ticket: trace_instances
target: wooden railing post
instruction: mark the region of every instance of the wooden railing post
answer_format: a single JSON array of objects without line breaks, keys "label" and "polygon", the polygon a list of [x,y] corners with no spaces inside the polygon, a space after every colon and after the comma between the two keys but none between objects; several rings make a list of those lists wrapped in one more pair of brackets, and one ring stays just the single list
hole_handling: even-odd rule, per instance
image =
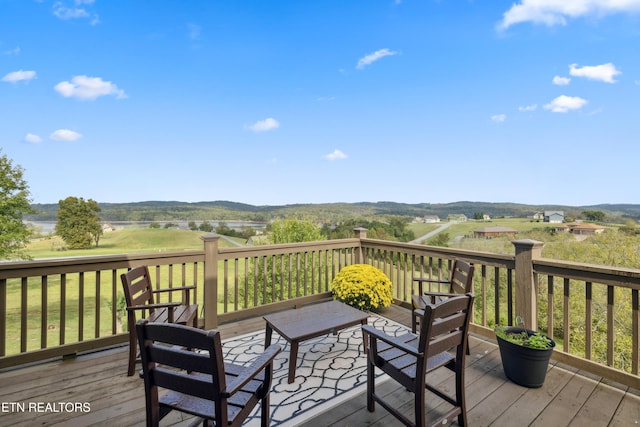
[{"label": "wooden railing post", "polygon": [[204,266],[204,293],[203,297],[204,313],[204,330],[215,329],[218,325],[218,248],[220,236],[215,234],[208,234],[200,237],[204,242],[205,259]]},{"label": "wooden railing post", "polygon": [[[367,229],[365,228],[359,227],[354,229],[356,239],[362,239],[366,238],[367,234]],[[363,253],[362,244],[360,241],[356,255],[356,263],[363,263],[365,262]]]},{"label": "wooden railing post", "polygon": [[533,267],[533,260],[540,259],[544,243],[538,241],[527,239],[512,241],[515,248],[515,302],[516,316],[522,316],[526,328],[537,331],[537,284],[534,280]]}]

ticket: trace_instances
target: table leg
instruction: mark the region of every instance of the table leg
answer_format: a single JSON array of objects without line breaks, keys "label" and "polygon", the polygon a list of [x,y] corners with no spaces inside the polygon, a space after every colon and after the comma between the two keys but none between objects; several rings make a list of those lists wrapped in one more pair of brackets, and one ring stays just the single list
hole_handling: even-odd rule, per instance
[{"label": "table leg", "polygon": [[295,373],[297,360],[298,350],[298,341],[291,341],[290,352],[289,369],[288,374],[288,383],[293,383],[295,379]]},{"label": "table leg", "polygon": [[[368,351],[368,335],[362,328],[363,340],[363,344],[365,355]],[[361,322],[361,325],[367,325],[367,319],[363,319]]]},{"label": "table leg", "polygon": [[267,322],[266,326],[265,337],[265,350],[270,344],[271,346],[272,333],[273,331],[270,324]]}]

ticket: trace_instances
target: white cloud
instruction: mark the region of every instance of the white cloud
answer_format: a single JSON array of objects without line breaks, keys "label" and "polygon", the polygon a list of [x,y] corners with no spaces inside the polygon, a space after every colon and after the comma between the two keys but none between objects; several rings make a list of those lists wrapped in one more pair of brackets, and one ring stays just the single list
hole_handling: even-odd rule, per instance
[{"label": "white cloud", "polygon": [[491,120],[497,123],[501,123],[505,121],[507,117],[505,114],[496,114],[498,115],[493,115],[491,118]]},{"label": "white cloud", "polygon": [[328,154],[324,156],[324,158],[330,161],[340,160],[348,158],[347,157],[347,155],[340,150],[336,148],[333,152]]},{"label": "white cloud", "polygon": [[108,81],[104,81],[98,77],[90,77],[82,75],[78,76],[74,76],[71,80],[71,82],[65,81],[59,83],[53,88],[64,97],[73,97],[81,99],[95,99],[100,96],[113,95],[119,99],[127,97],[124,91],[120,89],[113,83]]},{"label": "white cloud", "polygon": [[54,3],[53,15],[62,20],[81,19],[91,19],[90,24],[95,25],[99,23],[99,16],[96,14],[89,11],[83,7],[76,7],[84,4],[89,5],[93,4],[95,0],[75,0],[75,7],[67,7],[61,2]]},{"label": "white cloud", "polygon": [[29,133],[25,136],[24,140],[27,142],[32,143],[38,143],[42,142],[42,138],[36,134]]},{"label": "white cloud", "polygon": [[25,80],[26,81],[36,78],[36,72],[31,70],[29,71],[18,70],[20,71],[11,72],[5,75],[1,80],[10,83],[16,83],[16,82]]},{"label": "white cloud", "polygon": [[7,55],[19,55],[21,50],[19,46],[16,48],[4,51],[4,54]]},{"label": "white cloud", "polygon": [[571,81],[571,79],[567,77],[562,77],[555,75],[552,81],[554,83],[553,84],[562,86],[564,85],[568,85]]},{"label": "white cloud", "polygon": [[82,18],[87,18],[91,16],[85,9],[81,8],[72,8],[66,7],[59,3],[54,6],[54,15],[59,18],[63,20]]},{"label": "white cloud", "polygon": [[594,66],[587,66],[579,67],[575,64],[570,64],[570,75],[578,77],[584,77],[588,79],[602,81],[608,83],[616,83],[615,76],[622,73],[617,69],[613,63],[608,63]]},{"label": "white cloud", "polygon": [[55,131],[50,135],[50,139],[57,141],[75,141],[81,138],[82,136],[81,134],[71,130],[67,129],[60,129]]},{"label": "white cloud", "polygon": [[576,18],[586,16],[600,17],[618,13],[640,13],[640,0],[522,0],[517,4],[513,4],[509,10],[503,14],[503,18],[497,27],[502,30],[519,23],[528,22],[550,26],[567,24],[567,18]]},{"label": "white cloud", "polygon": [[573,97],[562,95],[557,97],[548,104],[544,106],[544,108],[553,112],[565,113],[571,110],[577,110],[581,108],[586,105],[588,101],[582,98],[578,97]]},{"label": "white cloud", "polygon": [[391,51],[387,48],[384,48],[360,58],[356,66],[357,69],[361,69],[386,56],[393,56],[399,53],[395,51]]},{"label": "white cloud", "polygon": [[272,118],[266,118],[268,119],[261,120],[247,127],[250,130],[257,133],[262,132],[273,130],[279,128],[280,124],[278,121]]},{"label": "white cloud", "polygon": [[533,104],[531,105],[518,107],[518,110],[522,112],[526,112],[535,111],[537,108],[537,104]]},{"label": "white cloud", "polygon": [[188,30],[189,38],[193,40],[196,40],[200,38],[201,31],[201,27],[199,25],[191,23],[188,23],[187,26]]}]

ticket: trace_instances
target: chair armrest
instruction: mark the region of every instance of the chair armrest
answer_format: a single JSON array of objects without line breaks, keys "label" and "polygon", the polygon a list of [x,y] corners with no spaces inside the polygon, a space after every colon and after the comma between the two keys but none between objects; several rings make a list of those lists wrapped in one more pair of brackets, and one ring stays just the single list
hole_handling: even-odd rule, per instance
[{"label": "chair armrest", "polygon": [[160,289],[152,290],[153,293],[164,293],[169,292],[182,291],[187,290],[187,291],[196,289],[196,285],[192,285],[190,286],[176,287],[168,288],[164,288]]},{"label": "chair armrest", "polygon": [[131,306],[125,307],[129,311],[150,309],[167,308],[174,308],[179,306],[183,304],[180,302],[173,302],[171,303],[165,303],[149,304],[143,305]]},{"label": "chair armrest", "polygon": [[[414,356],[418,357],[423,355],[423,353],[418,352],[416,348],[408,345],[394,337],[387,334],[377,329],[370,325],[363,325],[362,330],[371,337],[378,339],[388,344],[405,352]],[[421,311],[420,309],[415,311]]]},{"label": "chair armrest", "polygon": [[237,377],[227,386],[227,390],[221,393],[223,396],[228,398],[237,392],[247,383],[251,380],[268,365],[272,364],[274,358],[281,350],[281,346],[277,344],[272,344],[258,357]]},{"label": "chair armrest", "polygon": [[418,293],[421,294],[423,293],[423,284],[427,283],[434,284],[438,284],[440,285],[445,284],[450,285],[450,282],[445,280],[434,279],[421,277],[414,277],[412,281],[417,282],[418,286]]},{"label": "chair armrest", "polygon": [[465,295],[463,294],[458,294],[451,292],[426,292],[422,294],[423,296],[432,297],[448,297],[446,298],[458,297],[461,295]]},{"label": "chair armrest", "polygon": [[419,282],[438,283],[444,284],[448,284],[451,283],[447,280],[432,279],[428,278],[420,277],[415,277],[414,276],[413,281]]},{"label": "chair armrest", "polygon": [[196,290],[196,286],[194,285],[190,285],[192,286],[186,286],[167,288],[152,290],[152,293],[157,294],[164,293],[168,293],[180,291],[184,291],[186,295],[183,302],[184,303],[188,305],[190,304],[190,292],[191,290],[195,291]]}]

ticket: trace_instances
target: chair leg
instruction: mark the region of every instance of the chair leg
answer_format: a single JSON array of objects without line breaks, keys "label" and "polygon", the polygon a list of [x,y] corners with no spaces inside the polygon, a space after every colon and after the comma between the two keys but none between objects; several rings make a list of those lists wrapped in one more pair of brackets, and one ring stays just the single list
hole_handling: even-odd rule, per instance
[{"label": "chair leg", "polygon": [[261,427],[268,427],[270,422],[270,408],[269,393],[267,393],[265,397],[262,399],[261,404]]},{"label": "chair leg", "polygon": [[417,328],[417,316],[414,311],[413,313],[412,311],[412,333],[414,333],[415,335]]},{"label": "chair leg", "polygon": [[132,332],[130,332],[129,349],[129,354],[128,369],[127,376],[133,376],[135,368],[137,352],[137,346],[135,334]]},{"label": "chair leg", "polygon": [[464,385],[464,367],[461,365],[456,365],[456,402],[459,407],[461,412],[458,416],[458,424],[461,426],[467,426],[466,407],[466,403]]},{"label": "chair leg", "polygon": [[369,412],[375,412],[375,401],[373,397],[375,390],[375,374],[374,376],[375,367],[373,363],[369,359],[369,355],[367,355],[367,408]]},{"label": "chair leg", "polygon": [[415,422],[415,427],[426,427],[426,418],[425,409],[426,411],[425,402],[425,386],[418,383],[414,392],[414,400]]}]

